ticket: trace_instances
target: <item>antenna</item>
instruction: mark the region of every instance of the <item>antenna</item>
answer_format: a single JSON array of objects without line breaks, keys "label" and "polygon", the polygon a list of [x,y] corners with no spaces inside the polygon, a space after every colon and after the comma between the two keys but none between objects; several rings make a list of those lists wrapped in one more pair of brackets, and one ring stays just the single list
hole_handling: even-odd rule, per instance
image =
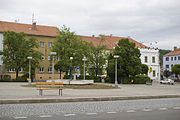
[{"label": "antenna", "polygon": [[34,16],[35,16],[33,11],[32,18],[32,23],[36,22]]}]

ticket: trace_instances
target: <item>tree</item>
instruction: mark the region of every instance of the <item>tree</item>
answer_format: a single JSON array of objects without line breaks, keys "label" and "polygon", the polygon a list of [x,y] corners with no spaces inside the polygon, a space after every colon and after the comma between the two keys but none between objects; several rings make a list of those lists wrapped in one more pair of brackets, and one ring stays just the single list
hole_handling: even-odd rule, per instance
[{"label": "tree", "polygon": [[[81,69],[83,65],[83,60],[82,62],[83,57],[89,58],[89,53],[91,44],[84,41],[78,36],[73,32],[70,31],[70,28],[68,28],[65,26],[63,26],[59,32],[59,34],[56,39],[55,43],[53,45],[53,51],[57,52],[57,56],[59,57],[60,61],[56,63],[55,68],[56,70],[60,69],[59,70],[67,73],[71,65],[72,66],[80,66]],[[70,57],[73,57],[73,60],[71,61],[70,62]],[[88,64],[88,61],[87,62]]]},{"label": "tree", "polygon": [[124,79],[127,79],[132,78],[139,74],[140,74],[141,70],[141,65],[140,54],[141,56],[139,49],[137,48],[135,48],[135,43],[131,42],[130,43],[128,39],[123,39],[119,40],[118,44],[115,48],[115,49],[111,55],[109,56],[108,61],[108,65],[107,70],[108,76],[114,80],[114,67],[115,59],[112,57],[115,55],[119,55],[119,57],[117,61],[118,71],[118,78],[126,80]]},{"label": "tree", "polygon": [[170,75],[171,74],[169,70],[164,70],[164,73],[163,73],[166,78],[168,78]]},{"label": "tree", "polygon": [[97,75],[102,74],[103,68],[104,70],[103,66],[105,65],[106,61],[106,55],[105,50],[106,46],[100,44],[104,41],[104,37],[101,35],[100,34],[101,39],[100,42],[97,47],[93,46],[91,46],[91,50],[90,61],[91,67],[92,65],[91,69],[97,78]]},{"label": "tree", "polygon": [[3,55],[3,62],[5,65],[6,69],[8,69],[10,68],[15,70],[16,72],[16,78],[18,77],[19,69],[20,71],[22,67],[24,71],[28,71],[28,66],[29,60],[27,58],[28,56],[32,56],[33,58],[32,63],[31,61],[32,68],[34,68],[38,67],[40,57],[41,53],[37,51],[35,51],[35,48],[39,47],[38,46],[36,42],[36,39],[32,37],[28,39],[25,39],[25,36],[27,36],[23,33],[16,33],[12,31],[8,31],[3,33],[5,37],[4,42],[4,50],[0,52],[1,55]]},{"label": "tree", "polygon": [[148,72],[148,68],[149,69],[147,65],[146,64],[142,64],[141,67],[141,74],[146,74],[147,76]]},{"label": "tree", "polygon": [[179,74],[180,76],[180,64],[177,64],[173,66],[172,69],[172,74],[173,72],[176,76],[177,78]]}]

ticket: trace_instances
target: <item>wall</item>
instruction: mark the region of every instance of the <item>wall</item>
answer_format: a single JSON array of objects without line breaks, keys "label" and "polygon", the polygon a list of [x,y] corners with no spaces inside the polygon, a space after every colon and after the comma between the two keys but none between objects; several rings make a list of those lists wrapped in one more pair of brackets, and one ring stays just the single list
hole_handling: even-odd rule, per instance
[{"label": "wall", "polygon": [[[180,57],[180,55],[173,55],[171,56],[163,56],[163,71],[167,69],[167,70],[171,71],[172,69],[172,64],[174,66],[176,64],[180,64],[180,60],[177,58]],[[166,61],[166,57],[169,57],[169,61]],[[169,68],[166,68],[166,65],[169,65]],[[171,57],[173,57],[173,60],[171,60]],[[176,61],[175,59],[176,56]]]}]

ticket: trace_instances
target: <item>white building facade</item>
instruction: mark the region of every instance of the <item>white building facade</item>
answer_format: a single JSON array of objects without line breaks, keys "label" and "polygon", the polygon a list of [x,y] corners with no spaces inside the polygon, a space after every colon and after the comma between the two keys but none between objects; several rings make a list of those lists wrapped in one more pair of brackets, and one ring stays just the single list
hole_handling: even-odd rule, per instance
[{"label": "white building facade", "polygon": [[[142,64],[146,64],[148,67],[149,68],[148,75],[152,80],[159,82],[160,80],[160,67],[159,54],[159,50],[157,49],[153,49],[149,48],[151,49],[143,48],[139,48],[141,55],[140,57]],[[152,68],[152,72],[151,70]]]}]

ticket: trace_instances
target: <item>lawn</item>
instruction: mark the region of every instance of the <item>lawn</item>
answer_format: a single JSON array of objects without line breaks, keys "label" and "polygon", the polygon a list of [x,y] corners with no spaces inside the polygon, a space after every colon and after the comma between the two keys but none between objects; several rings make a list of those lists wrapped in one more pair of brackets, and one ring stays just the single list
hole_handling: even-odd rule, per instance
[{"label": "lawn", "polygon": [[[92,84],[88,85],[64,85],[64,88],[71,89],[117,89],[113,86],[109,85],[95,84]],[[28,85],[20,85],[23,87],[36,87],[36,85],[34,84],[30,84],[32,85],[26,84]]]}]

